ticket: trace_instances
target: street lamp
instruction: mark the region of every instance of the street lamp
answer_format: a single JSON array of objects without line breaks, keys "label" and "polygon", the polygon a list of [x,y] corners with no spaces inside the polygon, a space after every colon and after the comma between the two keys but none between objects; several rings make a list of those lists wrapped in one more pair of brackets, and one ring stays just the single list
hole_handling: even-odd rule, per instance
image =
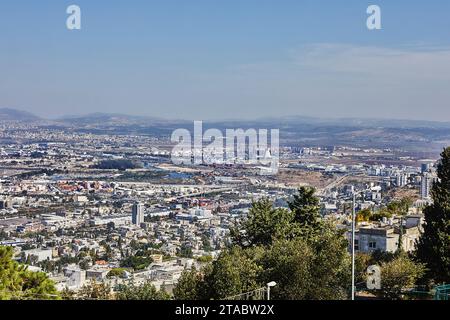
[{"label": "street lamp", "polygon": [[356,220],[356,195],[361,193],[365,191],[360,191],[358,192],[353,192],[352,211],[352,229],[351,244],[352,270],[352,279],[351,296],[351,300],[355,300],[355,232],[356,226],[355,228]]},{"label": "street lamp", "polygon": [[276,282],[272,281],[268,283],[267,284],[267,300],[270,300],[270,289],[271,287],[275,287],[277,284]]},{"label": "street lamp", "polygon": [[355,215],[356,197],[356,193],[353,193],[352,212],[352,234],[351,238],[352,246],[351,244],[352,250],[351,249],[352,264],[352,280],[351,295],[351,299],[355,301]]}]

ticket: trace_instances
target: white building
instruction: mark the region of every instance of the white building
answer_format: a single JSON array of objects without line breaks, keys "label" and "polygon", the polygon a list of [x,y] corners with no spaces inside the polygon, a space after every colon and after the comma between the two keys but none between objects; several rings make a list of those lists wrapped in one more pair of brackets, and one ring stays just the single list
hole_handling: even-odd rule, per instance
[{"label": "white building", "polygon": [[129,214],[127,215],[113,215],[102,217],[96,217],[89,220],[89,224],[92,226],[101,226],[106,225],[110,223],[114,223],[115,227],[118,227],[130,224],[131,220]]},{"label": "white building", "polygon": [[25,254],[26,258],[33,256],[36,257],[38,263],[39,262],[47,260],[51,260],[53,255],[53,250],[51,249],[33,249],[31,250],[27,250],[23,251]]},{"label": "white building", "polygon": [[[360,252],[368,253],[379,250],[383,252],[389,252],[393,253],[397,251],[400,237],[400,231],[398,226],[388,225],[379,226],[367,225],[369,226],[360,227],[355,234],[355,251]],[[420,236],[419,226],[416,224],[420,224],[422,220],[416,216],[414,218],[406,220],[402,229],[402,247],[404,251],[409,252],[414,250],[416,242]],[[351,239],[351,234],[349,233],[347,238]]]},{"label": "white building", "polygon": [[66,284],[67,288],[72,289],[78,289],[82,287],[85,283],[86,279],[86,272],[85,270],[81,270],[78,266],[73,265],[69,265],[64,271],[65,276],[68,278]]}]

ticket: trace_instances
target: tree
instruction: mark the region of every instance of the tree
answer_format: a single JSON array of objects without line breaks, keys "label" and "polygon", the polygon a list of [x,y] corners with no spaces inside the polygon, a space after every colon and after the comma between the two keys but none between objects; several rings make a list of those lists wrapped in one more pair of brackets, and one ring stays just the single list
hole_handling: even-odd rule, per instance
[{"label": "tree", "polygon": [[403,290],[413,287],[418,279],[423,276],[425,270],[425,266],[419,263],[415,263],[404,253],[400,253],[394,260],[387,262],[381,264],[381,293],[385,298],[392,299],[401,299]]},{"label": "tree", "polygon": [[55,286],[54,282],[50,280],[46,274],[42,272],[33,272],[27,271],[26,279],[23,284],[22,289],[25,298],[29,299],[46,300],[51,299],[60,299],[60,296]]},{"label": "tree", "polygon": [[274,208],[272,203],[267,199],[266,199],[253,203],[248,215],[244,221],[238,224],[235,228],[231,228],[231,237],[234,243],[243,247],[262,245],[266,246],[271,244],[273,239],[288,238],[292,238],[296,232],[296,225],[294,222],[294,213],[287,210],[286,209]]},{"label": "tree", "polygon": [[397,257],[398,257],[399,253],[395,252],[383,251],[381,249],[377,249],[377,250],[372,251],[370,255],[370,260],[369,265],[375,265],[375,264],[379,265],[383,263],[391,262],[392,261]]},{"label": "tree", "polygon": [[202,256],[197,258],[197,261],[200,262],[205,263],[213,261],[213,257],[209,255],[204,255]]},{"label": "tree", "polygon": [[316,189],[312,187],[300,187],[298,190],[298,194],[294,196],[293,200],[288,203],[290,209],[294,214],[294,221],[300,224],[303,229],[313,232],[320,230],[321,226],[320,203],[319,198],[314,195]]},{"label": "tree", "polygon": [[0,241],[3,240],[4,240],[8,239],[8,235],[3,229],[1,230],[0,231]]},{"label": "tree", "polygon": [[371,265],[371,261],[372,259],[371,255],[366,253],[358,252],[355,257],[355,267],[356,271],[355,280],[356,284],[364,282],[365,283],[367,279],[367,268]]},{"label": "tree", "polygon": [[310,291],[309,299],[320,299],[324,300],[337,299],[346,299],[350,288],[351,278],[350,267],[351,263],[350,256],[348,252],[348,242],[344,235],[344,231],[338,229],[330,222],[323,222],[320,234],[316,235],[310,242],[314,253],[313,261],[311,266],[313,282]]},{"label": "tree", "polygon": [[178,253],[180,257],[188,258],[192,258],[193,256],[192,248],[184,243],[180,246]]},{"label": "tree", "polygon": [[264,279],[263,283],[271,281],[277,282],[272,295],[275,299],[314,300],[343,299],[347,297],[350,286],[350,259],[347,249],[347,242],[344,236],[330,224],[324,223],[322,227],[323,232],[313,238],[304,238],[300,237],[292,240],[279,240],[269,250],[265,251],[263,261]]},{"label": "tree", "polygon": [[372,211],[370,209],[366,208],[366,209],[361,210],[357,213],[356,218],[356,222],[364,222],[369,221],[371,216],[372,216]]},{"label": "tree", "polygon": [[125,285],[118,285],[117,290],[116,298],[119,300],[170,300],[170,295],[165,292],[164,288],[158,291],[154,285],[148,281],[143,284],[138,286],[132,283]]},{"label": "tree", "polygon": [[275,281],[278,285],[272,289],[272,297],[276,299],[306,299],[308,290],[314,279],[312,279],[309,268],[311,265],[314,253],[304,240],[297,239],[292,241],[282,240],[278,241],[272,246],[263,259],[263,265],[266,271],[264,277],[266,281]]},{"label": "tree", "polygon": [[243,249],[237,246],[232,248],[221,253],[217,260],[212,263],[211,268],[204,269],[204,284],[199,290],[200,297],[204,299],[223,299],[227,297],[250,291],[259,288],[262,284],[257,280],[262,270],[261,266],[257,264],[258,257],[257,253],[258,249],[254,248]]},{"label": "tree", "polygon": [[373,214],[371,216],[369,219],[371,221],[380,221],[384,218],[386,218],[388,219],[392,217],[392,214],[388,211],[386,209],[382,209]]},{"label": "tree", "polygon": [[433,184],[431,195],[434,203],[424,209],[425,221],[423,233],[418,242],[416,254],[416,258],[427,266],[427,272],[425,273],[424,280],[433,280],[437,283],[450,283],[450,146],[442,151],[440,164],[438,164],[437,173],[439,180]]},{"label": "tree", "polygon": [[180,280],[180,289],[176,296],[203,299],[222,299],[264,287],[271,281],[277,282],[277,286],[273,289],[273,297],[277,299],[341,299],[347,297],[350,287],[350,260],[347,250],[348,244],[342,232],[329,222],[322,221],[319,212],[318,200],[313,194],[314,188],[301,188],[298,195],[290,205],[291,210],[273,208],[273,203],[266,199],[253,203],[247,218],[232,229],[231,235],[234,245],[221,252],[217,260],[205,266],[199,273],[185,273]]},{"label": "tree", "polygon": [[132,268],[135,270],[142,270],[148,267],[153,261],[152,257],[133,255],[135,256],[130,256],[124,259],[120,262],[120,266],[126,268]]},{"label": "tree", "polygon": [[21,299],[33,299],[42,300],[59,299],[60,297],[56,289],[54,282],[49,279],[45,273],[41,272],[30,272],[25,265],[22,265],[13,260],[13,249],[10,247],[0,247],[0,300]]},{"label": "tree", "polygon": [[202,238],[202,247],[204,251],[212,251],[212,249],[209,238],[207,237],[209,236],[203,235]]},{"label": "tree", "polygon": [[409,209],[413,203],[413,199],[410,197],[403,197],[401,200],[397,201],[392,201],[387,205],[386,210],[390,212],[391,215],[405,215],[408,213]]},{"label": "tree", "polygon": [[124,277],[126,275],[127,269],[123,268],[114,268],[110,270],[107,275],[108,278],[119,277]]},{"label": "tree", "polygon": [[199,287],[202,280],[201,275],[195,267],[193,267],[189,270],[184,270],[181,276],[178,281],[177,285],[174,287],[173,292],[174,299],[179,300],[194,300],[199,299],[200,294],[199,293]]},{"label": "tree", "polygon": [[83,286],[79,291],[77,295],[78,300],[79,299],[88,300],[109,300],[113,299],[113,296],[112,291],[110,286],[102,282],[100,283],[94,282],[96,281],[91,281],[90,283]]},{"label": "tree", "polygon": [[221,299],[265,287],[266,283],[273,281],[277,282],[277,286],[273,289],[272,296],[276,299],[342,299],[347,297],[350,286],[350,261],[345,237],[331,224],[324,223],[322,233],[310,238],[274,239],[272,244],[247,247],[234,246],[222,252],[218,259],[204,268],[198,273],[185,271],[177,287],[174,291],[175,298],[204,299]]}]

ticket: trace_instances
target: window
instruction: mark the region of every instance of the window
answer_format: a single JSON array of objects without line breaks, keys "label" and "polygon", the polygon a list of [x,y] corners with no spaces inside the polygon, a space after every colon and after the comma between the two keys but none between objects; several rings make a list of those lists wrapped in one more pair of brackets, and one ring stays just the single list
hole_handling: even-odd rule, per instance
[{"label": "window", "polygon": [[375,241],[371,241],[370,243],[369,241],[369,248],[376,249],[376,242]]}]

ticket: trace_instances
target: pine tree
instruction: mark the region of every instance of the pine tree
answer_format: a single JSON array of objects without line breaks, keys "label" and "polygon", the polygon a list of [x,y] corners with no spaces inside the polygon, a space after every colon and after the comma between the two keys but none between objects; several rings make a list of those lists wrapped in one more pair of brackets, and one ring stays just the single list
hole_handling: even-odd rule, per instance
[{"label": "pine tree", "polygon": [[175,300],[194,300],[199,299],[199,292],[198,288],[201,281],[202,280],[200,274],[194,266],[189,270],[184,270],[179,279],[177,284],[173,290],[173,295]]},{"label": "pine tree", "polygon": [[320,202],[319,198],[314,195],[316,189],[312,187],[300,187],[298,190],[298,194],[294,196],[293,201],[289,202],[289,208],[295,215],[294,221],[298,223],[301,227],[306,229],[316,231],[320,230],[321,225],[320,208]]},{"label": "pine tree", "polygon": [[27,270],[27,266],[20,264],[13,259],[13,251],[12,247],[4,247],[0,246],[0,300],[21,299],[37,299],[41,300],[52,299],[59,299],[59,295],[56,289],[54,282],[49,279],[45,273],[41,272],[32,272]]},{"label": "pine tree", "polygon": [[230,232],[233,243],[243,247],[248,247],[260,245],[270,245],[274,239],[287,238],[293,238],[297,232],[296,228],[297,226],[294,222],[294,213],[282,208],[274,208],[273,204],[269,199],[264,199],[252,204],[247,219],[239,223],[234,227],[230,229]]},{"label": "pine tree", "polygon": [[417,248],[416,257],[427,266],[428,270],[425,276],[425,280],[433,280],[437,283],[450,283],[450,146],[441,153],[441,160],[437,167],[438,181],[433,184],[431,195],[434,203],[424,210],[425,220],[424,230],[419,240]]}]

